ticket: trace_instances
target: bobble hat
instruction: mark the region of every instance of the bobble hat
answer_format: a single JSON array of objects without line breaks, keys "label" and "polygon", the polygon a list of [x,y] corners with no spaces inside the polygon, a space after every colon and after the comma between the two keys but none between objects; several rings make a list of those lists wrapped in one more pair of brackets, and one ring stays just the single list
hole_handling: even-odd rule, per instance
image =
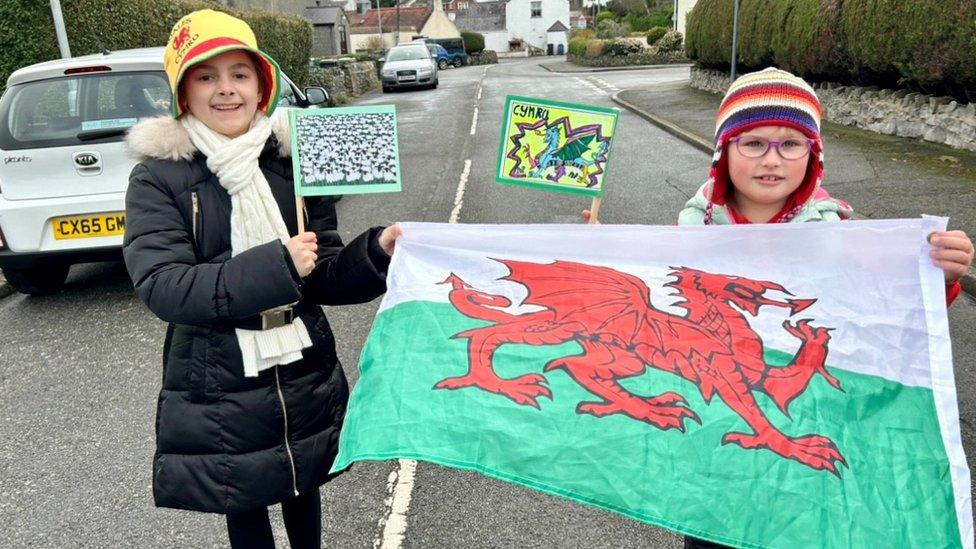
[{"label": "bobble hat", "polygon": [[710,189],[709,208],[706,218],[706,223],[710,220],[711,204],[724,206],[734,190],[729,178],[727,149],[731,138],[742,134],[753,128],[763,126],[783,126],[796,129],[813,142],[804,181],[791,197],[782,211],[771,222],[789,221],[817,193],[823,177],[823,149],[820,131],[822,112],[820,103],[812,87],[804,80],[788,72],[771,67],[764,70],[743,75],[731,84],[716,114],[715,150],[707,184]]}]

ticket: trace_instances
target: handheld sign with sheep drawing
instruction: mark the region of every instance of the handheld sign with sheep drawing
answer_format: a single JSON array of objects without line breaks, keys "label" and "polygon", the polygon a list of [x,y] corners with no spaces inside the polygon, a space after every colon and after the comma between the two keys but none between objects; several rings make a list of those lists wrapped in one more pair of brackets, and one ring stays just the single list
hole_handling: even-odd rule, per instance
[{"label": "handheld sign with sheep drawing", "polygon": [[516,96],[507,96],[495,177],[497,183],[508,184],[585,195],[594,197],[594,206],[598,207],[607,172],[609,157],[619,111],[616,109]]},{"label": "handheld sign with sheep drawing", "polygon": [[[397,192],[401,191],[401,179],[395,107],[390,105],[342,108],[290,110],[293,169],[296,199],[299,203],[299,212],[303,210],[302,197],[328,195]],[[303,215],[299,213],[299,225],[303,225]]]},{"label": "handheld sign with sheep drawing", "polygon": [[395,192],[401,190],[396,118],[395,108],[391,105],[343,108],[291,110],[292,147],[296,195],[310,196],[386,192]]}]

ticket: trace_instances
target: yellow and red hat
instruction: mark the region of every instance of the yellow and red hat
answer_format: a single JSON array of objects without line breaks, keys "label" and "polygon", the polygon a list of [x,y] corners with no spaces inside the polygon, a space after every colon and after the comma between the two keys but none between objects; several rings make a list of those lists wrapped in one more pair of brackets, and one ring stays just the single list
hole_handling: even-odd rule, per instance
[{"label": "yellow and red hat", "polygon": [[272,58],[258,49],[255,35],[247,23],[228,14],[208,9],[194,11],[180,19],[172,29],[164,54],[164,65],[172,93],[171,113],[175,119],[183,114],[178,96],[180,83],[187,70],[197,64],[231,50],[246,50],[254,53],[259,61],[258,67],[270,89],[264,90],[258,108],[270,116],[276,107],[280,85],[280,68]]}]

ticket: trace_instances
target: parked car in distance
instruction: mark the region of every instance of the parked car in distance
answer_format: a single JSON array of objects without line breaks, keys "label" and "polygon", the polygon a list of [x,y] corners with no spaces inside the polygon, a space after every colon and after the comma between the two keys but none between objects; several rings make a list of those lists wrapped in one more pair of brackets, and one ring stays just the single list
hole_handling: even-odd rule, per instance
[{"label": "parked car in distance", "polygon": [[443,46],[427,41],[426,45],[431,54],[432,58],[435,58],[439,69],[444,71],[449,65],[458,68],[464,64],[464,55],[462,54],[448,52]]},{"label": "parked car in distance", "polygon": [[434,44],[426,44],[427,47],[432,59],[435,59],[439,70],[445,70],[449,65],[449,59],[450,57],[447,51],[441,46]]},{"label": "parked car in distance", "polygon": [[459,67],[463,65],[467,65],[469,61],[467,54],[464,48],[464,44],[462,38],[434,38],[418,37],[418,40],[422,40],[429,45],[434,44],[442,47],[448,52],[448,63],[455,67]]},{"label": "parked car in distance", "polygon": [[422,43],[408,43],[395,46],[388,51],[381,69],[381,78],[382,92],[387,93],[394,89],[416,87],[436,88],[438,84],[438,67],[426,45]]},{"label": "parked car in distance", "polygon": [[[124,196],[135,160],[124,149],[125,132],[141,118],[169,114],[171,95],[163,65],[163,48],[142,48],[49,61],[22,68],[9,75],[6,92],[0,98],[0,269],[13,288],[22,293],[36,296],[60,290],[72,264],[119,259],[125,226]],[[283,74],[280,103],[283,109],[326,104],[329,98],[323,88],[299,89]]]}]

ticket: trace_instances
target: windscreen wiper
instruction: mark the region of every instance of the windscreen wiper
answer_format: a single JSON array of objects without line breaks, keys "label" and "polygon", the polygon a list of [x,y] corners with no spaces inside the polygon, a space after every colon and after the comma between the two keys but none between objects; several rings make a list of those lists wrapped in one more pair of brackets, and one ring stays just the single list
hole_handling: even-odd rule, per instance
[{"label": "windscreen wiper", "polygon": [[125,134],[129,128],[127,127],[118,127],[116,128],[106,128],[83,131],[77,134],[77,139],[81,141],[86,141],[118,136]]}]

